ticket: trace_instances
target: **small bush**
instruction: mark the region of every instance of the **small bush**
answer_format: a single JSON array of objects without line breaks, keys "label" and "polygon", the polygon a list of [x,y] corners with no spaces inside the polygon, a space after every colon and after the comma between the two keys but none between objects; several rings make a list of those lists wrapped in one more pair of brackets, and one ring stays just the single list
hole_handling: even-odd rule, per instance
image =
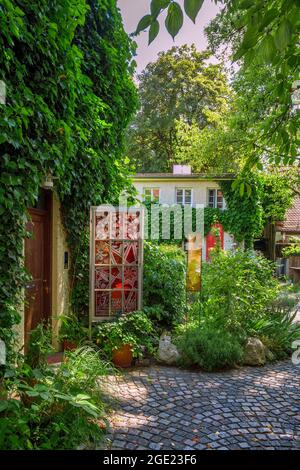
[{"label": "small bush", "polygon": [[184,253],[180,248],[170,245],[156,245],[149,243],[145,243],[144,256],[144,275],[143,296],[144,306],[147,308],[151,307],[153,309],[149,313],[151,317],[158,327],[165,328],[171,328],[182,320],[186,306],[186,266]]},{"label": "small bush", "polygon": [[43,366],[43,369],[33,369],[21,359],[18,368],[7,369],[5,377],[5,385],[8,395],[6,399],[0,401],[0,450],[75,449],[79,445],[93,446],[101,440],[106,426],[103,401],[99,389],[98,378],[108,373],[110,366],[101,360],[97,351],[89,347],[84,347],[68,354],[65,362],[56,368]]},{"label": "small bush", "polygon": [[208,324],[201,326],[193,323],[183,330],[177,339],[177,344],[181,354],[181,364],[184,366],[198,366],[205,370],[210,371],[233,367],[242,360],[243,353],[243,349],[237,338],[232,334],[227,331],[219,329],[216,325]]},{"label": "small bush", "polygon": [[136,311],[122,316],[111,321],[102,322],[96,325],[93,330],[93,337],[97,345],[106,355],[110,360],[112,357],[112,352],[116,349],[125,344],[130,344],[132,349],[133,357],[139,357],[142,353],[144,347],[147,349],[149,353],[154,353],[154,345],[157,341],[153,326],[151,321],[144,311]]},{"label": "small bush", "polygon": [[300,339],[300,324],[295,322],[294,321],[296,315],[291,313],[289,308],[278,305],[272,305],[270,308],[265,318],[257,322],[252,324],[252,334],[258,336],[266,347],[273,353],[275,359],[282,359],[288,357],[292,352],[292,346],[293,342]]},{"label": "small bush", "polygon": [[29,333],[29,338],[27,348],[24,359],[27,365],[33,369],[37,367],[42,368],[47,365],[47,361],[48,355],[54,351],[52,344],[52,331],[50,326],[44,323],[40,323],[38,326]]},{"label": "small bush", "polygon": [[290,237],[290,245],[282,249],[282,255],[285,257],[300,256],[300,237]]},{"label": "small bush", "polygon": [[244,252],[240,251],[235,253],[220,251],[222,252],[212,254],[212,263],[208,264],[204,267],[203,280],[203,305],[206,315],[213,317],[222,327],[239,335],[245,335],[247,332],[251,323],[265,317],[267,309],[270,305],[277,297],[280,290],[280,285],[278,281],[274,276],[274,264],[261,256],[257,255],[251,251]]},{"label": "small bush", "polygon": [[59,336],[59,340],[62,341],[66,340],[74,342],[77,344],[80,344],[88,340],[88,328],[84,326],[81,318],[78,318],[76,314],[72,313],[67,314],[59,316],[60,325]]}]

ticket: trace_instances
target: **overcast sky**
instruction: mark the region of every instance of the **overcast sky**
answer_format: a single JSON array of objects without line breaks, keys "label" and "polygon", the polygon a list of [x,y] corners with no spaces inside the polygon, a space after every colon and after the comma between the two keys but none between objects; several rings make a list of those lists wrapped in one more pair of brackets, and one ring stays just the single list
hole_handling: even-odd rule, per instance
[{"label": "overcast sky", "polygon": [[[221,6],[216,6],[212,0],[205,0],[195,24],[186,16],[185,21],[182,29],[176,37],[174,42],[165,29],[164,22],[166,14],[161,15],[160,23],[161,27],[159,35],[152,44],[148,47],[148,32],[143,32],[135,39],[138,45],[136,61],[137,61],[137,72],[142,71],[149,62],[155,61],[158,52],[168,50],[174,45],[191,44],[195,44],[199,50],[205,49],[207,44],[204,35],[204,27],[209,23],[211,19],[215,17]],[[136,28],[139,21],[145,14],[149,13],[150,7],[150,0],[118,0],[118,4],[121,10],[124,22],[125,29],[128,33],[132,33]],[[179,3],[183,4],[184,0],[178,0]]]}]

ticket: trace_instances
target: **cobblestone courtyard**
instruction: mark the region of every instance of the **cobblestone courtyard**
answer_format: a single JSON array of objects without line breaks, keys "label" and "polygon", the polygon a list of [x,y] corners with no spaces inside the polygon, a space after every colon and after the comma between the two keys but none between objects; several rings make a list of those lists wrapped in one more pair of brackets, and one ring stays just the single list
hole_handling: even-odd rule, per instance
[{"label": "cobblestone courtyard", "polygon": [[112,405],[116,409],[111,416],[111,430],[107,437],[107,448],[112,449],[191,450],[220,449],[300,449],[300,368],[288,361],[260,368],[248,368],[218,373],[209,373],[185,371],[175,368],[158,366],[147,368],[135,369],[117,377],[109,377],[104,385],[104,391],[109,399],[113,398],[118,401]]}]

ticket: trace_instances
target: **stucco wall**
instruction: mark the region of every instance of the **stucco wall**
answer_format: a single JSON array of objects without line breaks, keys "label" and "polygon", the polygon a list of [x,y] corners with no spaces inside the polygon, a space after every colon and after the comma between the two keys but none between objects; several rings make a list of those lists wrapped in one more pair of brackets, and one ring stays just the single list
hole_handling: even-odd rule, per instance
[{"label": "stucco wall", "polygon": [[142,202],[143,198],[144,188],[160,188],[160,204],[176,204],[176,188],[192,188],[192,200],[193,204],[202,204],[207,207],[208,188],[209,189],[219,188],[219,185],[214,181],[181,181],[146,181],[142,182],[138,181],[134,181],[134,185],[138,192],[139,198]]},{"label": "stucco wall", "polygon": [[64,258],[65,252],[68,252],[68,247],[66,241],[66,237],[61,218],[59,201],[55,193],[53,193],[52,220],[52,315],[53,337],[54,346],[58,348],[56,337],[59,327],[59,316],[68,312],[69,306],[69,295],[70,291],[69,280],[69,269],[64,267]]},{"label": "stucco wall", "polygon": [[[219,189],[220,187],[216,181],[204,181],[182,180],[173,181],[175,180],[162,181],[153,179],[149,181],[133,181],[138,194],[138,199],[142,202],[144,198],[143,196],[145,188],[160,188],[160,204],[167,204],[171,205],[176,203],[176,188],[188,188],[192,189],[192,205],[200,204],[207,208],[208,204],[208,189]],[[233,237],[228,233],[224,233],[224,248],[226,251],[231,249],[234,242]],[[202,258],[204,262],[206,259],[206,241],[204,237],[202,241]]]}]

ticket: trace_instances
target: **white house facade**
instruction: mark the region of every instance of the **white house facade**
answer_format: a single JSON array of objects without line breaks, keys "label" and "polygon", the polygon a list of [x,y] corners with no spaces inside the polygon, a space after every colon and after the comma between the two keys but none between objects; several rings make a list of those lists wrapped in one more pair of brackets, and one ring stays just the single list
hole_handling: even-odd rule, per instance
[{"label": "white house facade", "polygon": [[[179,204],[191,206],[202,205],[206,207],[218,208],[222,210],[226,210],[226,204],[218,181],[233,180],[233,174],[210,175],[206,174],[192,174],[189,166],[179,166],[175,165],[172,173],[138,173],[133,176],[133,182],[137,192],[137,197],[140,202],[148,201],[170,205]],[[234,240],[232,236],[228,233],[224,232],[222,235],[222,242],[224,250],[229,250],[233,248]],[[203,240],[202,253],[203,260],[206,260],[208,256],[208,244],[212,242],[206,238]]]}]

